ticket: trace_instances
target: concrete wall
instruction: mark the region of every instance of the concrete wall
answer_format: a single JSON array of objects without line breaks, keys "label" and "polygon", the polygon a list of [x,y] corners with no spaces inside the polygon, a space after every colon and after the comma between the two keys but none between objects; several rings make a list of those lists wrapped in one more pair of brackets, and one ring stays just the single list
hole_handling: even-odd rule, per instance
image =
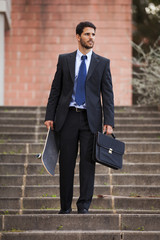
[{"label": "concrete wall", "polygon": [[111,59],[111,67],[115,96],[115,105],[132,105],[131,78],[131,47],[130,43],[131,39],[131,0],[51,0],[14,0],[12,3],[12,27],[10,31],[6,32],[5,49],[6,57],[5,80],[5,105],[46,105],[49,91],[56,67],[58,54],[74,51],[77,47],[77,43],[75,37],[75,26],[81,21],[88,20],[93,22],[97,27],[96,41],[94,51],[99,54]]}]

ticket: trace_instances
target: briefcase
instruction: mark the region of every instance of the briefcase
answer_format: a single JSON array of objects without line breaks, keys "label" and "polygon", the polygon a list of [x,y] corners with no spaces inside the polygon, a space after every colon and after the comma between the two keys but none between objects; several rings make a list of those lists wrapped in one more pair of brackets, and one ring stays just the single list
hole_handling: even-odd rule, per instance
[{"label": "briefcase", "polygon": [[99,132],[95,135],[94,146],[93,154],[94,156],[94,160],[99,163],[106,166],[116,170],[121,169],[123,164],[123,155],[125,150],[125,146],[124,142],[117,140],[113,134],[112,133],[112,137],[108,135]]}]

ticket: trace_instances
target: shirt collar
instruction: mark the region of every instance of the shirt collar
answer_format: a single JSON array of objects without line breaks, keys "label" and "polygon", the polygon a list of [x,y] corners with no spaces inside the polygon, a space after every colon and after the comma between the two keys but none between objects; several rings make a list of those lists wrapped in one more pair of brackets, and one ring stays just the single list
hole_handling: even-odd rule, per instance
[{"label": "shirt collar", "polygon": [[[89,60],[91,58],[93,50],[92,52],[92,48],[86,55],[87,56],[87,60]],[[79,49],[77,49],[77,55],[81,60],[81,56],[84,54],[81,53]]]}]

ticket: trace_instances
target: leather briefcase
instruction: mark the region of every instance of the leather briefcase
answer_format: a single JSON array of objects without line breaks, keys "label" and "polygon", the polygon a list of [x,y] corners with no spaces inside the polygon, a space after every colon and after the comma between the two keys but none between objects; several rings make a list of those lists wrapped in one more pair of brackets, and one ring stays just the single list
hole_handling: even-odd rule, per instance
[{"label": "leather briefcase", "polygon": [[117,170],[122,168],[123,162],[123,155],[125,150],[125,146],[124,142],[122,142],[116,139],[115,138],[114,134],[112,134],[112,137],[108,135],[98,132],[95,137],[94,144],[94,148],[93,152],[94,158],[95,161],[101,164]]}]

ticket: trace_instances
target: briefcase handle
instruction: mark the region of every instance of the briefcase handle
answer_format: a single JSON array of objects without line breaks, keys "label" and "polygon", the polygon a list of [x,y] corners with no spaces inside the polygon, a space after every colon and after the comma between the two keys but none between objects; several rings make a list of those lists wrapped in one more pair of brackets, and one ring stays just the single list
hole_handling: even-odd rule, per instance
[{"label": "briefcase handle", "polygon": [[[116,137],[114,133],[111,134],[106,136],[110,136],[111,135],[115,140],[116,138]],[[105,132],[102,134],[106,134],[106,130]]]}]

